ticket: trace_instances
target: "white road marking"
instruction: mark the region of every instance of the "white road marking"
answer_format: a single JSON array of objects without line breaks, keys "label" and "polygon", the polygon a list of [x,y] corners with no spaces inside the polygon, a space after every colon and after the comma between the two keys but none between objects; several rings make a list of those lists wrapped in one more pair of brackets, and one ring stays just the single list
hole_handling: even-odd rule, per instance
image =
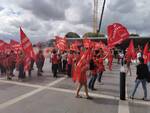
[{"label": "white road marking", "polygon": [[150,101],[149,100],[147,101],[141,100],[137,100],[133,99],[135,100],[129,99],[128,98],[128,102],[136,104],[138,104],[150,106]]},{"label": "white road marking", "polygon": [[13,81],[1,80],[0,81],[0,82],[4,83],[8,83],[18,85],[30,87],[37,88],[41,88],[43,86],[37,85],[35,85],[27,83],[19,82]]},{"label": "white road marking", "polygon": [[119,101],[118,113],[130,113],[129,110],[129,108],[128,101],[124,101],[120,100]]},{"label": "white road marking", "polygon": [[48,86],[50,87],[60,82],[65,79],[67,78],[64,77],[59,79],[58,79],[53,82],[50,83],[45,86]]},{"label": "white road marking", "polygon": [[[0,105],[0,109],[2,109],[7,108],[7,107],[16,103],[29,97],[42,91],[43,91],[43,90],[48,88],[48,86],[51,86],[56,84],[65,79],[66,78],[62,78],[58,79],[56,81],[52,82],[46,86],[37,87],[39,88],[37,89],[36,89],[30,92],[25,94],[12,99],[8,101],[1,104]],[[29,86],[33,86],[29,84],[25,84],[17,83],[18,86],[19,85],[23,85],[26,86],[24,85]],[[6,84],[6,81],[1,81],[0,79],[0,82],[5,82]],[[7,81],[7,83],[12,83],[9,81]],[[11,82],[15,84],[17,84],[15,82]]]},{"label": "white road marking", "polygon": [[[29,91],[29,96],[26,97],[26,98],[29,97],[30,95],[30,93],[32,94],[31,96],[41,91],[38,91],[39,90],[43,91],[41,90],[47,89],[51,90],[58,91],[62,92],[75,94],[76,91],[74,90],[64,89],[60,88],[56,88],[52,87],[54,85],[60,82],[65,79],[65,77],[63,78],[58,79],[53,82],[50,83],[45,86],[31,84],[27,83],[23,83],[14,81],[6,81],[4,78],[0,79],[0,82],[4,83],[8,83],[18,85],[29,87],[37,88],[39,89],[37,89],[32,92],[30,92]],[[111,99],[119,100],[119,97],[112,96],[99,94],[91,93],[88,94],[94,97],[102,98]],[[150,105],[150,102],[146,101],[138,100],[130,100],[130,99],[126,101],[131,102],[138,104],[146,105]],[[21,96],[16,98],[17,102],[24,99],[24,98],[22,98]],[[12,102],[14,102],[14,100],[12,101],[10,99],[10,103],[12,104],[9,104],[10,105],[12,105],[13,104]],[[128,97],[127,92],[127,86],[126,89],[126,97]],[[8,102],[4,103],[5,105],[6,107],[6,103],[7,104],[7,106],[9,102],[7,103]],[[4,105],[2,104],[0,104],[0,109],[2,105],[3,107]],[[84,92],[81,92],[81,94],[84,94]],[[122,104],[122,102],[119,102],[119,104]],[[28,92],[27,94],[24,95],[28,95]]]},{"label": "white road marking", "polygon": [[[119,99],[118,112],[119,113],[130,113],[129,110],[129,104],[127,100],[120,100]],[[126,99],[127,99],[128,95],[127,82],[127,75],[126,77],[125,90],[126,94],[125,92],[126,96]]]},{"label": "white road marking", "polygon": [[40,92],[46,88],[40,88],[35,90],[20,96],[10,100],[1,104],[0,105],[0,109],[3,109],[18,102],[33,95],[39,92]]},{"label": "white road marking", "polygon": [[[111,99],[118,100],[120,98],[113,96],[105,95],[101,94],[89,93],[90,96],[95,97],[102,98]],[[61,92],[70,93],[75,94],[76,91],[74,90],[65,89],[59,88],[49,87],[48,89]],[[83,90],[82,92],[81,90],[80,94],[84,94]]]}]

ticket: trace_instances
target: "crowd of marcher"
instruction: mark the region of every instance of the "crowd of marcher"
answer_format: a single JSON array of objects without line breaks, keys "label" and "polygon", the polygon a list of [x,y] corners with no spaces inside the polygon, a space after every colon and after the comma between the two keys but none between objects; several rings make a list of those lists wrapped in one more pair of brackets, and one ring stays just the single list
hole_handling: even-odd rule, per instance
[{"label": "crowd of marcher", "polygon": [[[102,76],[106,68],[104,64],[105,59],[109,60],[108,61],[107,63],[109,71],[112,71],[112,68],[113,58],[118,58],[118,64],[126,64],[127,68],[127,72],[130,76],[132,75],[131,70],[130,64],[132,63],[132,59],[131,56],[126,55],[123,51],[119,50],[116,54],[112,49],[107,55],[101,48],[97,50],[91,49],[90,52],[90,56],[89,58],[85,57],[84,58],[85,54],[88,50],[82,49],[79,51],[67,50],[69,51],[61,51],[57,49],[53,49],[50,56],[49,60],[52,65],[51,64],[51,68],[53,75],[53,77],[57,78],[59,76],[58,72],[66,74],[68,78],[72,78],[74,82],[75,80],[78,84],[76,95],[77,98],[82,97],[79,93],[83,85],[85,88],[85,92],[87,99],[88,99],[92,98],[88,95],[88,89],[92,90],[96,90],[95,85],[96,80],[100,83],[102,84]],[[24,61],[25,57],[24,52],[20,50],[17,55],[14,51],[6,52],[7,53],[1,52],[0,55],[0,66],[1,74],[2,76],[6,75],[8,80],[10,80],[15,76],[14,72],[15,68],[19,73],[18,74],[18,79],[23,81],[26,77],[27,72],[25,72],[24,67]],[[137,74],[136,82],[134,90],[131,96],[132,100],[134,97],[134,95],[139,84],[141,82],[143,87],[144,93],[144,98],[142,99],[146,100],[147,98],[147,92],[146,83],[148,78],[150,66],[149,67],[150,62],[147,63],[149,64],[144,64],[144,60],[142,57],[142,51],[138,51],[137,54],[137,62],[138,62],[136,75]],[[42,50],[40,49],[38,53],[36,55],[36,60],[32,58],[31,59],[30,66],[28,72],[29,77],[33,76],[32,75],[32,70],[34,70],[34,65],[36,65],[37,69],[37,76],[42,76],[44,63],[45,62],[45,58]],[[89,72],[90,78],[89,82],[87,84],[87,71]],[[80,72],[75,70],[78,65],[84,65],[80,67]],[[83,62],[85,61],[86,63]],[[82,64],[81,63],[82,60]]]}]

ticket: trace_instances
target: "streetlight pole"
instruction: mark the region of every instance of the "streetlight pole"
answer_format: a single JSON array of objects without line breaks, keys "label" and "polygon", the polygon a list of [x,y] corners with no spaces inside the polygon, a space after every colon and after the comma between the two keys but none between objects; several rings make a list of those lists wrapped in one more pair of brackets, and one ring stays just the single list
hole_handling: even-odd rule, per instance
[{"label": "streetlight pole", "polygon": [[106,0],[104,0],[103,4],[102,11],[100,19],[98,32],[99,33],[101,29],[101,27],[103,16],[105,6]]}]

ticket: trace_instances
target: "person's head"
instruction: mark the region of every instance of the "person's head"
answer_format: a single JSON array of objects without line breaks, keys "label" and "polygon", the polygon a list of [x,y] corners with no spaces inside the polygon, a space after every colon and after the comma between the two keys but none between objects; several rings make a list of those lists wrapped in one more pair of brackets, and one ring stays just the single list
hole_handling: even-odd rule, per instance
[{"label": "person's head", "polygon": [[54,48],[52,52],[54,54],[56,54],[56,50]]},{"label": "person's head", "polygon": [[73,54],[73,52],[74,51],[70,50],[70,54]]},{"label": "person's head", "polygon": [[41,50],[38,51],[40,52],[38,53],[43,54],[43,51]]},{"label": "person's head", "polygon": [[139,59],[139,62],[142,64],[144,64],[144,60],[141,56]]}]

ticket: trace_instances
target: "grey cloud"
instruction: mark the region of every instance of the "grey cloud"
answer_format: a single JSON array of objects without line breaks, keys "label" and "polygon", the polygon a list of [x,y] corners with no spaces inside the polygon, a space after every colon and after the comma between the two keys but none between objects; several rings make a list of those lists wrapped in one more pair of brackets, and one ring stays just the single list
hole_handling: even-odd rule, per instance
[{"label": "grey cloud", "polygon": [[40,23],[35,19],[30,19],[32,20],[24,20],[22,21],[18,20],[14,20],[10,22],[10,25],[15,26],[13,27],[19,28],[21,26],[28,29],[32,31],[37,31],[42,27]]},{"label": "grey cloud", "polygon": [[0,10],[1,12],[4,8],[0,6]]},{"label": "grey cloud", "polygon": [[69,0],[62,0],[64,1],[60,0],[31,0],[29,1],[30,0],[26,1],[20,3],[21,7],[32,12],[35,16],[36,14],[36,17],[46,20],[54,19],[55,20],[61,20],[65,18],[64,13],[65,9],[69,7],[70,3]]},{"label": "grey cloud", "polygon": [[111,2],[110,3],[108,6],[109,9],[114,12],[116,11],[117,12],[124,13],[128,13],[134,10],[136,6],[136,2],[133,0],[114,0]]},{"label": "grey cloud", "polygon": [[92,7],[93,7],[91,2],[88,1],[90,0],[82,0],[82,3],[78,1],[74,1],[72,0],[72,5],[68,8],[71,8],[78,9],[79,13],[78,11],[80,17],[80,21],[75,22],[77,21],[73,22],[71,20],[72,23],[77,24],[84,24],[90,26],[91,26],[93,20],[92,17],[93,19],[93,14]]}]

